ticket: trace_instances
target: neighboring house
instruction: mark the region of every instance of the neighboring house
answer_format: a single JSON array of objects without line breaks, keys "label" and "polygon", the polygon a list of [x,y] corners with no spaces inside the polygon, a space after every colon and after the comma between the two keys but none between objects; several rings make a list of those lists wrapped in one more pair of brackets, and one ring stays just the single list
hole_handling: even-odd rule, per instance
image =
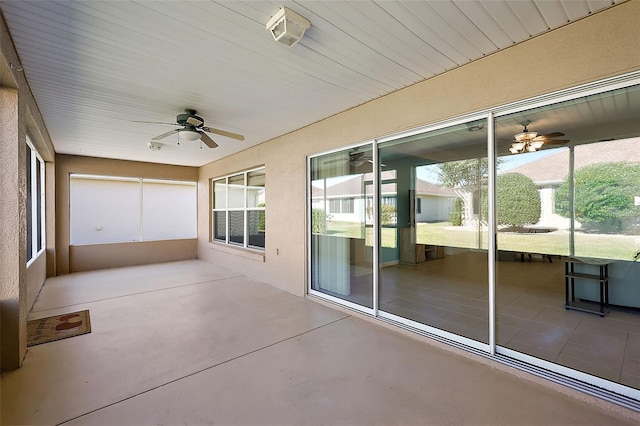
[{"label": "neighboring house", "polygon": [[444,222],[450,220],[450,214],[453,212],[455,200],[458,196],[453,189],[432,183],[417,178],[416,183],[416,222]]},{"label": "neighboring house", "polygon": [[[373,188],[371,182],[365,180],[364,175],[354,175],[351,177],[326,187],[326,191],[321,187],[313,186],[312,201],[312,208],[326,210],[332,221],[361,222],[364,216],[367,224],[373,223],[372,211],[373,199]],[[417,179],[416,186],[416,222],[435,222],[448,221],[453,208],[454,202],[457,196],[453,189]],[[396,183],[382,183],[381,194],[381,204],[396,207]],[[362,196],[366,193],[366,198]]]},{"label": "neighboring house", "polygon": [[[555,191],[566,179],[569,173],[569,148],[564,148],[543,158],[506,171],[503,173],[519,173],[532,179],[538,188],[541,199],[541,214],[540,221],[534,226],[569,229],[571,220],[555,213]],[[640,163],[640,151],[637,147],[640,142],[640,137],[575,146],[574,171],[589,165],[600,163],[627,162]],[[640,196],[640,194],[633,194],[633,196]]]}]

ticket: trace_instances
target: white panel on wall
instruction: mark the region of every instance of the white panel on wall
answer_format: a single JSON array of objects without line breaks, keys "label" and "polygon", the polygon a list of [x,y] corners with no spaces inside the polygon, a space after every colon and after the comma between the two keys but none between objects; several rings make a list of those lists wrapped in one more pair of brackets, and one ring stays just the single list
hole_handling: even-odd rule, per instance
[{"label": "white panel on wall", "polygon": [[142,237],[143,241],[189,238],[197,238],[197,191],[196,184],[192,182],[181,183],[177,182],[145,180],[143,182],[143,224]]},{"label": "white panel on wall", "polygon": [[138,179],[115,178],[109,179],[98,179],[85,176],[72,175],[70,181],[70,244],[91,244],[140,241],[140,183]]}]

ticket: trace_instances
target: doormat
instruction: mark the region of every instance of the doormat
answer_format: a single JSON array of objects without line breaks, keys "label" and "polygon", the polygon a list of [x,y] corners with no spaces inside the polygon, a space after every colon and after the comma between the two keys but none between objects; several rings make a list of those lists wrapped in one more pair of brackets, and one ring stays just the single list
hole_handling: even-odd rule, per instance
[{"label": "doormat", "polygon": [[91,332],[91,328],[89,310],[84,310],[76,312],[64,314],[28,321],[27,326],[27,346],[32,346],[58,340],[85,334]]}]

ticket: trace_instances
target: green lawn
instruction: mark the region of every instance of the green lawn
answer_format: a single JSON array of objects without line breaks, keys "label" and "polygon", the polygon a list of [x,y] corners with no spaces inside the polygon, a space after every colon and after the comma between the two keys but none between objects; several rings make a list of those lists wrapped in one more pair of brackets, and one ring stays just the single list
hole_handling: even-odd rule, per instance
[{"label": "green lawn", "polygon": [[[575,238],[576,256],[631,260],[633,256],[640,248],[640,236],[613,235],[607,234],[587,234],[576,231]],[[487,233],[467,228],[450,226],[448,222],[439,223],[421,223],[416,226],[416,239],[417,243],[454,247],[487,249]],[[568,231],[556,231],[549,233],[526,234],[498,232],[498,249],[508,251],[565,255],[569,255],[569,241],[570,235]],[[373,239],[373,227],[365,228],[359,223],[327,221],[327,234],[353,238],[366,238],[366,244],[371,246]],[[397,228],[383,228],[381,233],[382,247],[397,248]]]},{"label": "green lawn", "polygon": [[[615,235],[607,234],[587,234],[576,231],[575,238],[575,256],[630,260],[640,247],[640,236]],[[566,231],[556,231],[548,233],[529,233],[525,234],[505,232],[498,232],[498,250],[549,254],[570,255],[570,233]],[[472,248],[487,249],[487,233],[483,232],[479,237],[478,231],[460,227],[451,227],[449,222],[427,224],[423,223],[417,225],[417,242],[427,244]]]},{"label": "green lawn", "polygon": [[[327,235],[337,235],[352,238],[363,238],[363,232],[366,239],[366,244],[370,246],[373,242],[373,229],[370,225],[364,229],[361,223],[349,222],[327,221]],[[397,247],[397,228],[383,228],[381,233],[382,247],[394,248]]]}]

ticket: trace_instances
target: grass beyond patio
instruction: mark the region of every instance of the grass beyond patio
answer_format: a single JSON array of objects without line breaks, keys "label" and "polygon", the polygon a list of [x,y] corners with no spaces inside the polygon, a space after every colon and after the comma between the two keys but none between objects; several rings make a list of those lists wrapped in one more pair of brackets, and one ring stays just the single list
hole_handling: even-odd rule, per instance
[{"label": "grass beyond patio", "polygon": [[[459,226],[451,226],[451,222],[441,222],[437,223],[419,223],[416,227],[416,242],[423,244],[454,247],[480,249],[487,249],[488,235],[486,229],[471,228]],[[575,256],[625,260],[631,260],[640,247],[640,236],[605,234],[588,234],[580,232],[575,232]],[[558,255],[570,255],[570,232],[566,230],[558,230],[547,233],[524,233],[498,232],[498,250]],[[373,240],[373,230],[371,226],[363,227],[361,223],[327,221],[327,234],[352,238],[366,238],[366,245],[371,245]],[[397,227],[383,227],[381,233],[381,247],[394,248],[398,246],[397,237]]]}]

